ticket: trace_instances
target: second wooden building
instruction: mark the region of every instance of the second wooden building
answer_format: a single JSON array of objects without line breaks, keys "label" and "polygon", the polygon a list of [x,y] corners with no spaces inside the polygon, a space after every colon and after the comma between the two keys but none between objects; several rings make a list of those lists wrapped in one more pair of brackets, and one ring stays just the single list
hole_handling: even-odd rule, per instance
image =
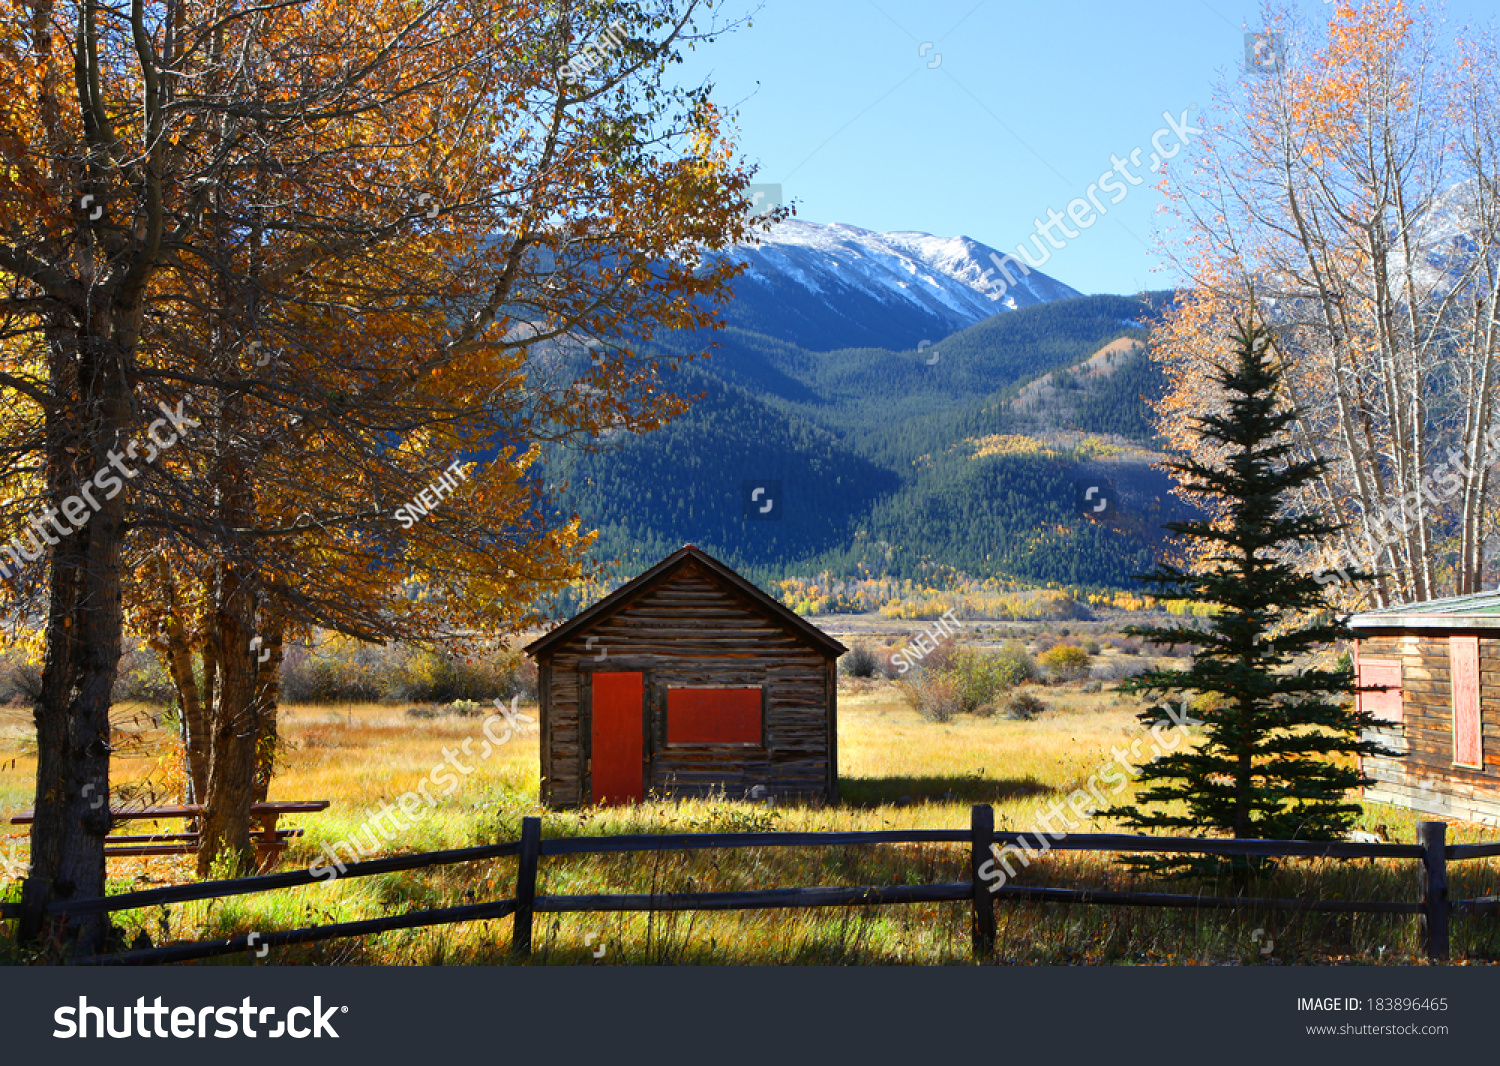
[{"label": "second wooden building", "polygon": [[1500,592],[1373,610],[1355,616],[1349,621],[1356,634],[1356,666],[1361,686],[1382,686],[1383,690],[1360,693],[1360,704],[1378,720],[1370,735],[1400,756],[1362,759],[1363,771],[1376,782],[1365,790],[1366,798],[1442,817],[1500,826]]}]

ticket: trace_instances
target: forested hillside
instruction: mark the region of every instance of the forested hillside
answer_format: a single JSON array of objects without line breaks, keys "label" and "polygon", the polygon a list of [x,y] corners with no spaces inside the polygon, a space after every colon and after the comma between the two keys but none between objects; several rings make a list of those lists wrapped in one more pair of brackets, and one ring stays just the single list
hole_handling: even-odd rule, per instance
[{"label": "forested hillside", "polygon": [[[1155,470],[1147,401],[1163,387],[1141,344],[1151,305],[1146,299],[1101,296],[1058,301],[1002,314],[918,349],[809,351],[786,341],[736,328],[717,336],[721,347],[668,381],[681,394],[699,396],[688,413],[653,434],[620,438],[572,466],[568,502],[599,535],[596,556],[620,561],[622,573],[636,573],[684,543],[694,543],[763,580],[824,570],[909,577],[938,567],[978,577],[1010,577],[1027,583],[1122,587],[1150,566],[1163,521],[1182,516],[1165,475]],[[1114,503],[1106,521],[1078,509],[1077,483],[1089,479],[1110,484]],[[663,343],[670,352],[687,351],[691,339],[678,336]]]}]

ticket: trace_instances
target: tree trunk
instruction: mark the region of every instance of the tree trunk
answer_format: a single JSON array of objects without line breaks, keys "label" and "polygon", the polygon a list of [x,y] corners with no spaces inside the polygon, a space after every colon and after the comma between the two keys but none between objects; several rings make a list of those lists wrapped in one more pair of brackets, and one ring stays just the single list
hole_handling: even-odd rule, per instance
[{"label": "tree trunk", "polygon": [[256,754],[256,772],[253,798],[255,802],[265,802],[268,798],[270,781],[274,775],[278,741],[278,714],[280,687],[280,671],[284,653],[284,633],[279,620],[271,619],[262,627],[265,631],[264,643],[258,657],[263,655],[264,659],[258,663],[257,690],[256,701],[259,715],[260,731]]},{"label": "tree trunk", "polygon": [[255,870],[255,850],[251,840],[250,808],[254,800],[256,757],[261,730],[256,694],[257,666],[252,648],[254,608],[253,596],[244,588],[236,565],[230,563],[221,573],[219,596],[209,640],[216,645],[214,657],[218,665],[217,700],[212,712],[212,740],[205,814],[202,821],[197,865],[199,877],[207,877],[220,853],[230,856],[229,877]]},{"label": "tree trunk", "polygon": [[[261,719],[258,692],[261,641],[255,632],[256,594],[249,578],[254,572],[243,559],[231,558],[218,564],[205,650],[213,656],[216,677],[215,700],[210,706],[211,741],[205,815],[201,822],[197,865],[199,877],[206,877],[220,853],[229,855],[230,877],[255,871],[256,855],[251,839],[251,807],[254,801],[257,755],[261,737]],[[254,494],[246,471],[233,452],[233,442],[221,437],[216,481],[220,487],[218,519],[231,528],[244,528],[253,512]],[[242,398],[230,396],[216,421],[220,428],[238,425]]]},{"label": "tree trunk", "polygon": [[[92,499],[96,506],[87,521],[59,538],[51,535],[45,522],[36,526],[53,547],[45,655],[40,694],[33,711],[38,741],[34,820],[30,831],[31,869],[23,889],[19,933],[22,942],[35,942],[48,932],[47,906],[64,900],[103,896],[105,885],[103,845],[112,820],[109,804],[110,700],[118,669],[122,636],[121,551],[125,493],[107,500],[101,492]],[[74,352],[54,346],[54,375],[79,390],[79,408],[89,413],[87,438],[76,436],[61,415],[48,417],[50,528],[63,532],[55,508],[109,462],[115,446],[126,438],[130,411],[120,353],[97,341]],[[104,915],[93,915],[66,921],[59,932],[69,949],[86,955],[103,949],[108,923]]]},{"label": "tree trunk", "polygon": [[[35,813],[30,835],[32,867],[22,893],[21,941],[35,941],[46,931],[45,908],[54,902],[103,895],[105,882],[103,840],[110,828],[109,789],[109,700],[120,652],[119,616],[108,618],[110,593],[118,606],[119,574],[98,573],[89,565],[97,553],[84,551],[53,563],[54,592],[40,696],[34,710],[38,741]],[[102,949],[106,925],[102,917],[93,916],[72,922],[63,935],[82,954]]]},{"label": "tree trunk", "polygon": [[188,780],[185,803],[200,803],[207,794],[208,760],[208,734],[203,699],[194,673],[192,649],[179,612],[174,578],[166,560],[162,557],[158,562],[165,605],[163,632],[153,640],[153,646],[162,657],[172,679],[179,703],[181,734]]}]

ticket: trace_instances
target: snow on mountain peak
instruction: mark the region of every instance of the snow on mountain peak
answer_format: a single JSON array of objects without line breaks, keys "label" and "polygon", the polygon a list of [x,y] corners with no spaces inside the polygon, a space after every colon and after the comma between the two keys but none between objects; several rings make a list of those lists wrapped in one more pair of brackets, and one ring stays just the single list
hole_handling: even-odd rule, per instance
[{"label": "snow on mountain peak", "polygon": [[814,293],[828,291],[827,271],[835,270],[885,298],[901,299],[931,307],[935,303],[973,322],[1005,310],[1082,294],[1036,270],[1024,275],[1012,256],[1013,284],[1000,285],[994,262],[1002,258],[998,251],[968,237],[940,237],[912,230],[882,233],[847,224],[822,224],[791,218],[773,227],[757,244],[741,246],[729,254],[750,264],[749,278],[768,270],[790,275]]},{"label": "snow on mountain peak", "polygon": [[789,218],[762,235],[756,243],[737,246],[716,254],[746,267],[733,284],[734,297],[724,312],[730,325],[779,338],[813,351],[865,346],[899,350],[945,337],[1003,311],[1081,295],[1077,291],[1008,257],[1009,280],[997,270],[1002,254],[968,237],[941,237],[910,231],[883,233],[847,224],[823,224]]}]

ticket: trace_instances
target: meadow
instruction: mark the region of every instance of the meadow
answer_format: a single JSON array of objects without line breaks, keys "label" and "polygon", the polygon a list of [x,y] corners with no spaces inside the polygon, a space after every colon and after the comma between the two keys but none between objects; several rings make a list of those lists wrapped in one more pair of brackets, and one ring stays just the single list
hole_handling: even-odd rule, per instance
[{"label": "meadow", "polygon": [[[967,828],[972,803],[994,804],[997,828],[1032,829],[1038,812],[1081,786],[1111,758],[1111,749],[1140,735],[1137,700],[1112,690],[1085,691],[1083,684],[1029,686],[1049,708],[1033,721],[961,715],[946,723],[927,721],[905,704],[894,682],[848,678],[841,683],[839,744],[842,803],[826,809],[659,797],[641,807],[552,811],[537,806],[538,752],[534,726],[482,757],[483,718],[447,714],[425,717],[389,705],[293,706],[283,710],[284,752],[272,799],[330,799],[330,810],[287,821],[307,831],[285,856],[283,867],[311,865],[334,843],[368,837],[367,822],[471,740],[460,787],[380,853],[414,852],[516,839],[523,816],[541,817],[545,836],[656,832],[934,828]],[[797,911],[537,916],[532,964],[971,964],[968,906],[944,903]],[[1003,902],[998,907],[998,962],[1017,964],[1245,964],[1414,962],[1419,958],[1417,921],[1407,916],[1261,914]],[[913,884],[967,879],[968,855],[962,845],[905,845],[550,858],[543,861],[539,893],[704,891],[847,884]],[[118,914],[115,919],[127,943],[144,931],[158,944],[357,919],[511,896],[514,858]],[[506,919],[275,949],[265,959],[229,958],[201,964],[509,964],[510,922]],[[1413,862],[1288,862],[1254,886],[1254,894],[1417,900],[1419,865]],[[171,799],[176,786],[176,745],[155,707],[118,707],[116,781],[143,796]],[[1220,892],[1225,886],[1171,884],[1136,872],[1102,855],[1051,853],[1017,874],[1014,883]],[[27,710],[0,708],[0,813],[29,807],[35,757]],[[189,858],[110,859],[111,892],[192,880]],[[1500,960],[1500,926],[1491,919],[1458,919],[1454,925],[1454,959]],[[1450,866],[1454,898],[1500,892],[1495,863],[1473,862]],[[1408,812],[1370,805],[1363,824],[1385,824],[1392,839],[1412,842],[1417,818]],[[0,855],[23,860],[25,833],[6,824]],[[1498,831],[1455,824],[1450,841],[1493,839]],[[1119,828],[1094,818],[1085,832]],[[13,899],[19,883],[10,880],[0,890]]]}]

